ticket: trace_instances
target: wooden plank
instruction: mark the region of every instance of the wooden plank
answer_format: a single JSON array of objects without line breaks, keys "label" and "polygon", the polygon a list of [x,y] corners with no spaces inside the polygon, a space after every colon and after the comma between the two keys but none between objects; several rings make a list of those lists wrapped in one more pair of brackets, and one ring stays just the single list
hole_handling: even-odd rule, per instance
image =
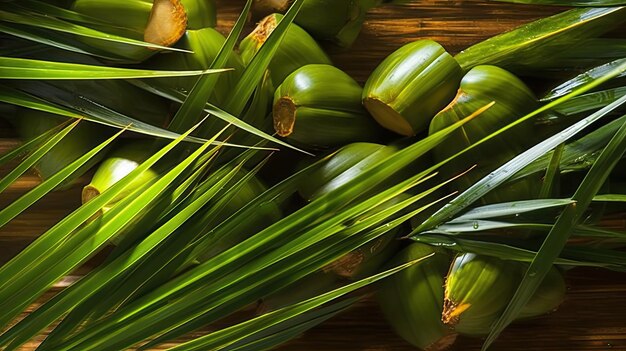
[{"label": "wooden plank", "polygon": [[[359,38],[352,49],[346,50],[326,45],[335,64],[362,82],[384,57],[403,44],[421,38],[435,39],[452,52],[457,52],[471,44],[537,18],[558,12],[558,8],[506,4],[477,0],[423,0],[409,5],[388,6],[372,11]],[[569,290],[567,300],[558,311],[551,315],[517,324],[508,329],[492,349],[496,351],[523,351],[536,350],[557,351],[626,350],[626,311],[623,306],[626,293],[626,280],[622,274],[595,269],[579,269],[568,274]],[[373,298],[367,298],[349,311],[310,331],[303,337],[281,348],[282,351],[311,350],[342,351],[407,351],[415,349],[395,335],[385,322]],[[37,236],[78,205],[81,186],[80,182],[69,189],[54,193],[0,231],[0,263],[8,260]],[[226,34],[236,19],[243,4],[243,0],[219,0],[219,29]],[[0,198],[0,208],[37,183],[33,175],[24,178]],[[2,123],[0,129],[0,153],[17,145],[8,126]],[[468,351],[479,350],[481,342],[475,339],[460,338],[451,351]],[[83,272],[99,262],[97,257],[78,272]],[[32,350],[38,344],[36,340],[21,349]],[[50,292],[45,298],[51,297],[54,292]]]}]

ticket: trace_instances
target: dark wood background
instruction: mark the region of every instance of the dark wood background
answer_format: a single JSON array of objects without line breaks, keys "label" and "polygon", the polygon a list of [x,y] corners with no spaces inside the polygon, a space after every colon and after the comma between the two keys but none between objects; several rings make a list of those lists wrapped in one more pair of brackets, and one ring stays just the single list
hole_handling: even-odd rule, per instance
[{"label": "dark wood background", "polygon": [[[475,0],[422,0],[408,5],[385,6],[371,12],[359,38],[349,51],[328,47],[335,64],[362,82],[384,57],[403,44],[421,38],[430,38],[438,41],[451,52],[456,53],[471,44],[537,18],[558,12],[560,8],[519,5]],[[567,275],[569,290],[567,299],[558,311],[551,315],[511,326],[491,348],[495,351],[527,351],[544,350],[574,351],[601,350],[626,351],[626,275],[595,269],[578,269]],[[416,350],[394,334],[386,324],[376,304],[370,299],[366,299],[347,312],[310,331],[299,339],[279,349],[283,351],[309,350],[342,351],[401,351]],[[47,228],[79,205],[81,183],[69,189],[53,193],[0,231],[0,263],[7,261]],[[220,0],[219,5],[219,29],[226,33],[236,19],[243,4],[243,0]],[[35,176],[27,175],[0,197],[0,208],[38,183]],[[472,351],[480,349],[481,340],[460,337],[450,351]],[[0,123],[0,154],[17,145],[10,130]],[[33,349],[34,342],[22,348],[26,350]],[[77,275],[90,267],[81,268]]]}]

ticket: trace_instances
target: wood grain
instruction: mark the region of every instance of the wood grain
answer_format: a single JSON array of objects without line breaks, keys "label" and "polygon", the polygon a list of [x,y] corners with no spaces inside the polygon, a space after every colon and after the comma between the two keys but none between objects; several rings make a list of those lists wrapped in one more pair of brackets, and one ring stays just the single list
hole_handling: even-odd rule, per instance
[{"label": "wood grain", "polygon": [[[371,12],[360,36],[352,49],[346,50],[326,45],[335,64],[362,82],[384,57],[403,44],[421,38],[435,39],[452,52],[457,52],[471,44],[537,18],[558,12],[560,8],[517,5],[475,0],[422,0],[413,4],[382,7]],[[555,314],[511,326],[491,349],[499,351],[571,351],[611,350],[626,351],[626,277],[622,274],[595,269],[580,269],[568,273],[569,294],[566,301]],[[312,330],[303,337],[279,349],[283,351],[310,350],[341,351],[407,351],[415,349],[395,335],[385,323],[373,299],[369,297],[347,312]],[[81,180],[71,188],[53,193],[0,231],[0,263],[8,260],[35,238],[78,205],[81,186]],[[231,27],[243,5],[242,0],[221,0],[218,27],[224,34]],[[34,175],[27,175],[21,179],[8,191],[0,196],[0,209],[38,182]],[[9,128],[0,122],[0,154],[18,144]],[[450,351],[471,351],[480,349],[481,341],[468,338],[460,338]],[[98,262],[97,257],[75,273],[80,275]],[[36,340],[22,349],[31,350],[38,344]],[[45,298],[51,297],[57,289],[47,294]]]}]

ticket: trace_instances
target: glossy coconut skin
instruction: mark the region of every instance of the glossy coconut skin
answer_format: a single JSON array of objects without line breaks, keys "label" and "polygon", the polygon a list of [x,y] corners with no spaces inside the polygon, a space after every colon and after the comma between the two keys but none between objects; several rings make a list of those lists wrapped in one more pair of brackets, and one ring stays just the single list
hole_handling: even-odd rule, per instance
[{"label": "glossy coconut skin", "polygon": [[274,126],[277,133],[300,145],[316,148],[326,148],[340,146],[355,142],[379,141],[383,131],[361,104],[361,98],[362,88],[355,80],[342,71],[335,67],[323,64],[311,64],[303,67],[290,74],[275,92],[273,112]]},{"label": "glossy coconut skin", "polygon": [[[524,82],[506,70],[493,66],[483,65],[471,69],[463,78],[455,99],[431,120],[429,133],[433,134],[461,120],[486,106],[492,105],[450,135],[448,140],[434,148],[433,155],[436,162],[440,162],[452,156],[501,128],[507,126],[534,109],[538,104],[537,99]],[[462,191],[468,188],[483,177],[521,152],[532,142],[533,128],[530,123],[523,123],[477,146],[452,160],[441,169],[442,178],[448,179],[474,166],[476,167],[452,184],[453,190]],[[529,198],[533,194],[534,184],[528,180],[521,180],[501,187],[483,197],[484,203],[503,202]]]},{"label": "glossy coconut skin", "polygon": [[299,193],[306,201],[312,201],[324,194],[334,190],[345,184],[359,174],[366,168],[371,166],[390,156],[396,152],[398,148],[394,146],[389,146],[373,143],[352,143],[343,147],[329,157],[327,161],[317,166],[317,167],[306,181],[299,185]]},{"label": "glossy coconut skin", "polygon": [[443,318],[444,323],[463,334],[470,335],[483,335],[488,333],[492,324],[504,310],[514,293],[522,274],[522,267],[519,263],[512,261],[504,261],[496,258],[467,253],[457,256],[450,267],[450,271],[446,279]]},{"label": "glossy coconut skin", "polygon": [[[330,58],[313,38],[303,29],[295,24],[291,24],[287,30],[283,39],[277,49],[268,67],[273,84],[277,86],[281,84],[287,76],[299,68],[309,64],[332,64]],[[283,17],[281,14],[272,14],[260,21],[255,30],[243,39],[239,45],[241,58],[242,58],[244,65],[248,65],[259,50],[266,39],[276,27]]]},{"label": "glossy coconut skin", "polygon": [[442,350],[454,342],[455,336],[441,321],[441,315],[443,307],[444,291],[443,287],[445,274],[449,266],[451,258],[449,254],[443,250],[419,243],[413,243],[398,254],[389,265],[395,266],[403,263],[433,255],[394,275],[382,282],[377,297],[382,310],[387,320],[395,331],[408,342],[423,350]]},{"label": "glossy coconut skin", "polygon": [[[194,52],[192,53],[175,52],[165,53],[159,53],[146,62],[149,67],[161,70],[202,70],[209,69],[212,63],[219,53],[226,39],[221,33],[211,27],[195,30],[187,30],[177,45],[178,47]],[[226,66],[233,70],[221,73],[216,86],[211,95],[210,101],[215,104],[224,102],[227,98],[239,79],[243,71],[243,64],[241,59],[234,51],[230,56]],[[173,89],[186,94],[190,93],[199,77],[169,77],[167,78],[155,78],[152,83],[158,86]]]},{"label": "glossy coconut skin", "polygon": [[[215,2],[211,0],[159,0],[155,1],[143,0],[75,0],[71,6],[72,10],[85,15],[103,20],[107,25],[94,27],[104,32],[164,46],[173,46],[184,34],[186,29],[198,29],[210,27],[214,27],[217,23]],[[110,42],[89,38],[80,38],[84,43],[117,57],[121,60],[133,63],[144,61],[159,51],[153,48]]]},{"label": "glossy coconut skin", "polygon": [[[493,257],[467,253],[456,256],[446,279],[443,321],[449,326],[461,334],[476,336],[488,334],[492,325],[500,316],[511,300],[529,264],[525,262],[503,260]],[[565,282],[562,275],[554,265],[530,300],[516,318],[523,319],[535,317],[554,311],[563,301],[566,290]]]},{"label": "glossy coconut skin", "polygon": [[432,117],[453,100],[462,76],[461,68],[452,56],[439,44],[431,40],[419,40],[403,46],[384,59],[370,76],[365,85],[362,98],[365,106],[376,120],[384,127],[399,134],[409,136],[415,135],[427,129]]}]

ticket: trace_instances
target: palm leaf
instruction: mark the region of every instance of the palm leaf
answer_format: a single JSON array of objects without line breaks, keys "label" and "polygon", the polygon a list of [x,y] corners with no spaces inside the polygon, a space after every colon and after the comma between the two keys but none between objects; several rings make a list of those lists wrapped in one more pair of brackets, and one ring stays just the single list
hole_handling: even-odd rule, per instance
[{"label": "palm leaf", "polygon": [[511,301],[499,319],[494,325],[482,348],[487,349],[500,333],[518,314],[521,309],[530,299],[543,280],[553,263],[563,249],[570,235],[570,231],[573,226],[579,223],[583,214],[623,154],[626,149],[626,122],[606,147],[576,191],[572,198],[576,203],[567,206],[560,216],[527,270],[521,283]]},{"label": "palm leaf", "polygon": [[[251,281],[246,283],[244,287],[232,290],[238,295],[242,290],[249,289],[249,284],[257,284],[260,277],[272,276],[285,265],[284,274],[289,274],[289,267],[300,266],[307,264],[314,264],[316,258],[310,254],[322,254],[323,264],[318,263],[302,272],[289,277],[286,282],[267,282],[268,286],[262,291],[247,292],[246,302],[241,301],[239,308],[253,301],[255,296],[264,296],[277,291],[279,287],[284,287],[289,285],[327,264],[334,261],[344,254],[388,232],[433,204],[431,204],[418,208],[390,222],[380,225],[381,221],[422,199],[441,187],[446,183],[436,186],[436,187],[402,202],[367,218],[359,218],[360,222],[342,230],[334,237],[327,237],[318,243],[309,242],[308,247],[302,247],[303,252],[294,254],[293,259],[302,260],[292,264],[291,260],[287,258],[288,261],[280,264],[272,263],[272,267],[277,266],[267,272],[263,272],[266,265],[260,264],[257,269],[259,273],[255,275],[253,270],[244,269],[240,271],[249,272]],[[227,302],[223,301],[215,304],[217,309],[199,317],[153,340],[142,347],[142,349],[147,349],[167,340],[181,336],[213,321],[223,313],[222,304]],[[225,280],[222,284],[230,284],[232,280],[239,279],[243,272],[233,272],[230,280]],[[306,231],[297,235],[305,237],[310,233]],[[379,226],[373,229],[367,229],[374,223]],[[323,252],[330,247],[337,247],[328,252]],[[249,262],[248,265],[255,265],[259,262]],[[210,291],[211,287],[207,287],[206,294]],[[275,262],[268,258],[265,262]],[[289,242],[284,244],[288,246],[293,243]],[[227,301],[232,304],[232,299]],[[234,312],[234,308],[229,312]]]},{"label": "palm leaf", "polygon": [[0,194],[7,188],[16,180],[34,165],[50,150],[68,134],[81,120],[77,120],[75,121],[53,136],[30,155],[16,167],[11,170],[12,171],[0,180]]},{"label": "palm leaf", "polygon": [[596,201],[617,202],[622,202],[626,201],[626,195],[622,194],[603,194],[601,195],[596,195],[593,200]]},{"label": "palm leaf", "polygon": [[124,130],[121,130],[110,138],[99,145],[45,181],[41,184],[7,206],[0,211],[0,227],[3,226],[21,213],[66,180],[70,176],[117,138]]},{"label": "palm leaf", "polygon": [[[227,112],[220,108],[208,102],[203,107],[203,112],[208,115],[216,117],[223,121],[249,133],[257,136],[261,138],[277,144],[305,154],[312,155],[305,151],[291,145],[264,132]],[[141,88],[175,102],[182,103],[186,100],[186,95],[183,93],[175,90],[156,87],[141,81],[137,81],[132,83]],[[179,127],[170,123],[169,129],[175,130]]]},{"label": "palm leaf", "polygon": [[[538,144],[514,158],[473,185],[442,208],[413,231],[412,236],[424,230],[430,229],[450,218],[483,196],[489,191],[501,184],[529,164],[547,152],[570,139],[579,132],[626,102],[626,95],[611,104],[582,120],[570,127]],[[626,68],[626,62],[614,69],[611,73],[581,87],[571,93],[544,106],[519,119],[503,129],[507,129],[543,111],[547,110],[572,96],[576,95],[622,73]],[[470,146],[470,148],[480,145],[489,136]]]},{"label": "palm leaf", "polygon": [[[121,280],[117,282],[118,287],[110,294],[105,297],[85,302],[85,308],[81,310],[81,315],[91,315],[95,320],[123,303],[152,289],[167,281],[180,266],[177,259],[179,255],[184,259],[184,247],[194,240],[194,235],[185,234],[198,232],[198,227],[203,227],[205,214],[203,213],[181,228],[177,235],[171,237],[163,244],[148,254],[145,259],[134,266],[132,271]],[[210,176],[188,200],[194,201],[189,206],[196,202],[198,198],[207,198],[206,193],[210,192],[211,198],[218,193],[220,199],[217,204],[205,210],[209,214],[219,212],[225,203],[231,199],[254,173],[250,173],[225,192],[221,189],[229,182],[239,169],[242,163],[235,167],[225,166]],[[73,325],[65,326],[65,329],[73,329],[78,326],[74,321]],[[178,211],[184,211],[186,207],[182,206]],[[189,265],[183,265],[182,269],[187,268]]]},{"label": "palm leaf", "polygon": [[[600,66],[591,69],[561,84],[553,89],[542,98],[543,101],[549,101],[561,97],[570,93],[584,84],[595,80],[610,73],[616,68],[624,65],[626,58],[610,62]],[[623,71],[620,76],[624,75]]]},{"label": "palm leaf", "polygon": [[[49,84],[37,82],[28,85],[29,93],[14,88],[0,84],[0,101],[19,106],[73,118],[80,118],[119,129],[123,129],[151,136],[168,139],[177,139],[180,134],[163,129],[124,115],[80,96],[75,92],[67,91]],[[208,140],[191,136],[186,136],[185,141],[202,144]],[[244,148],[248,147],[216,141],[214,145],[220,145]],[[261,150],[274,150],[260,147]],[[41,96],[36,96],[32,94],[41,94]]]},{"label": "palm leaf", "polygon": [[551,158],[544,177],[543,181],[542,186],[538,195],[538,198],[550,198],[557,188],[559,179],[560,167],[562,156],[565,144],[560,144],[554,151]]},{"label": "palm leaf", "polygon": [[[188,129],[188,126],[193,124],[204,109],[210,95],[218,82],[217,77],[203,76],[197,81],[189,95],[185,98],[183,103],[172,120],[168,129],[176,131]],[[215,69],[224,67],[227,63],[246,22],[248,14],[252,5],[252,0],[248,0],[228,37],[210,67]],[[241,111],[231,111],[235,114],[241,113]],[[247,99],[245,96],[239,96],[243,99]]]},{"label": "palm leaf", "polygon": [[[459,221],[447,223],[425,233],[448,235],[451,236],[462,235],[474,238],[481,237],[486,237],[489,231],[496,231],[501,229],[516,230],[530,230],[547,233],[551,230],[554,224],[538,223],[519,221],[514,222],[502,221],[480,220],[474,220],[472,221]],[[592,227],[586,226],[577,226],[572,229],[571,235],[576,237],[585,238],[617,239],[621,241],[626,240],[626,233],[622,232]]]},{"label": "palm leaf", "polygon": [[[181,206],[192,194],[196,193],[195,186],[200,177],[216,154],[217,149],[213,149],[199,158],[197,164],[190,175],[185,174],[181,175],[181,179],[185,179],[183,183],[171,192],[171,196],[163,197],[153,208],[142,214],[142,218],[133,223],[131,227],[118,235],[123,236],[113,251],[104,262],[103,266],[116,261],[120,256],[127,255],[130,249],[134,249],[136,243],[145,237],[162,227],[175,211],[184,210],[185,206]],[[85,292],[78,294],[77,299],[90,295],[86,300],[74,308],[48,336],[41,345],[42,348],[51,343],[56,343],[68,336],[83,321],[92,317],[96,308],[103,304],[103,300],[117,293],[116,281],[102,286],[89,294]],[[44,321],[33,321],[33,325],[21,323],[15,328],[34,328],[37,323],[46,323],[44,318],[56,318],[48,315],[56,311],[47,311],[48,308],[54,309],[57,303],[67,303],[75,300],[63,294],[70,294],[75,289],[81,289],[82,281],[57,295],[50,303],[50,306],[46,306],[32,313],[36,314],[41,313],[45,315],[38,317]],[[10,330],[10,333],[23,333],[23,329]],[[0,337],[0,340],[8,339],[10,335]],[[116,292],[112,295],[107,289],[111,289]],[[92,279],[88,276],[84,279]]]},{"label": "palm leaf", "polygon": [[[435,234],[423,234],[418,236],[412,237],[412,240],[428,244],[433,246],[440,247],[463,253],[475,253],[481,255],[496,257],[505,260],[512,260],[526,262],[531,262],[536,255],[537,251],[513,245],[504,244],[491,241],[477,240],[468,239]],[[585,247],[586,253],[581,253],[569,248],[565,249],[562,253],[560,257],[555,260],[553,264],[576,267],[579,266],[607,268],[618,271],[625,271],[626,267],[623,261],[623,254],[620,255],[619,251],[605,250],[601,250]],[[621,258],[622,263],[615,264],[615,257]]]},{"label": "palm leaf", "polygon": [[171,219],[161,226],[132,250],[128,250],[106,265],[93,271],[80,281],[59,294],[41,308],[33,312],[23,320],[0,337],[0,344],[5,344],[10,339],[11,343],[6,349],[12,349],[16,348],[33,337],[63,315],[64,313],[88,298],[96,291],[104,287],[144,258],[149,252],[162,244],[167,237],[173,233],[216,195],[219,189],[230,180],[237,170],[236,169],[212,186],[194,201],[180,211]]},{"label": "palm leaf", "polygon": [[[32,42],[64,50],[93,56],[112,61],[128,61],[128,58],[117,55],[113,52],[107,52],[97,48],[89,46],[78,40],[72,35],[64,33],[51,33],[47,30],[39,28],[19,25],[20,24],[4,23],[0,22],[0,32],[4,33]],[[4,52],[1,54],[5,55],[16,52]]]},{"label": "palm leaf", "polygon": [[262,330],[256,330],[249,332],[247,336],[239,341],[234,343],[222,350],[227,351],[252,351],[269,350],[298,336],[309,329],[322,323],[342,312],[346,310],[359,299],[357,298],[352,298],[334,303],[330,306],[324,307],[308,312],[303,313],[296,317],[287,320],[272,327]]},{"label": "palm leaf", "polygon": [[554,108],[553,111],[561,115],[570,116],[583,112],[601,108],[613,102],[626,94],[626,87],[617,87],[596,92],[585,94],[571,99]]},{"label": "palm leaf", "polygon": [[431,256],[431,255],[412,261],[375,275],[358,281],[308,300],[258,317],[234,326],[220,330],[190,342],[175,347],[171,350],[180,351],[188,351],[214,349],[222,349],[231,345],[247,337],[251,329],[255,331],[269,328],[320,306],[328,302],[387,277],[413,265]]},{"label": "palm leaf", "polygon": [[[389,225],[383,225],[380,231],[361,237],[353,237],[357,242],[353,242],[350,247],[337,248],[341,251],[327,252],[322,247],[334,247],[325,242],[310,247],[313,242],[306,236],[299,235],[298,239],[276,249],[278,257],[283,257],[287,252],[296,252],[298,247],[303,249],[308,247],[309,254],[292,257],[298,261],[288,260],[280,268],[271,263],[277,259],[270,256],[261,257],[259,262],[252,261],[226,276],[217,276],[217,281],[208,280],[184,297],[177,293],[179,298],[165,305],[142,318],[125,313],[115,318],[124,321],[123,325],[113,325],[108,329],[104,323],[82,337],[65,344],[57,349],[65,349],[75,347],[83,347],[88,344],[97,349],[124,348],[134,340],[140,340],[144,333],[155,333],[154,328],[162,328],[173,323],[179,318],[186,320],[192,320],[205,314],[199,309],[210,308],[199,298],[213,300],[210,306],[214,306],[210,311],[211,319],[219,318],[229,311],[231,312],[252,301],[261,294],[265,294],[293,282],[305,275],[361,245],[365,239],[371,240],[389,230]],[[274,280],[266,280],[272,277],[280,278],[280,274],[289,274],[290,279],[280,284]],[[208,261],[191,271],[205,271],[209,267],[215,266]],[[178,287],[183,275],[165,284]],[[403,184],[386,192],[392,194],[407,185]],[[302,271],[294,276],[293,267],[301,267]],[[236,303],[237,298],[241,299],[242,293],[247,302]],[[161,315],[167,315],[169,319],[159,322]],[[329,227],[329,222],[321,223],[320,227]],[[154,292],[140,299],[144,300],[155,294]],[[126,310],[141,301],[140,300],[128,306]],[[155,342],[151,342],[143,347],[151,347]],[[358,207],[365,208],[368,204],[359,204]],[[164,290],[164,285],[156,290]],[[314,242],[322,240],[319,236]],[[90,334],[93,338],[85,340]],[[247,276],[248,281],[241,280]],[[152,328],[148,327],[146,323],[151,324]],[[380,195],[388,198],[390,195]],[[366,223],[360,225],[366,228]],[[355,234],[361,230],[354,230]]]},{"label": "palm leaf", "polygon": [[295,18],[303,4],[304,1],[296,0],[291,6],[247,66],[245,71],[233,91],[224,105],[224,110],[237,114],[243,111],[248,100],[257,85],[261,80],[264,74],[288,28]]},{"label": "palm leaf", "polygon": [[[626,121],[626,117],[621,117],[604,125],[590,133],[572,142],[565,145],[559,166],[561,172],[568,172],[587,169],[593,164],[598,155],[600,150],[606,145],[624,121]],[[554,153],[552,150],[531,163],[525,167],[518,173],[512,177],[512,181],[541,171],[547,169]]]},{"label": "palm leaf", "polygon": [[618,7],[611,8],[579,8],[570,10],[523,25],[511,31],[493,37],[467,48],[455,56],[460,65],[466,70],[477,65],[486,64],[491,64],[509,68],[531,66],[535,64],[544,65],[546,60],[550,53],[560,52],[576,43],[582,38],[593,37],[608,31],[613,27],[624,21],[623,13],[626,8]]},{"label": "palm leaf", "polygon": [[[369,171],[356,178],[334,194],[319,198],[317,206],[308,206],[256,235],[249,240],[213,258],[194,269],[156,289],[112,316],[107,323],[97,323],[63,345],[63,347],[75,347],[82,342],[99,343],[89,337],[107,338],[112,343],[121,342],[118,338],[122,338],[124,344],[136,342],[156,331],[147,327],[146,321],[131,323],[142,310],[149,312],[171,296],[179,296],[185,290],[193,290],[193,283],[201,281],[212,281],[211,276],[224,277],[222,270],[238,266],[236,262],[255,257],[253,249],[257,248],[278,245],[276,239],[286,235],[293,237],[292,230],[309,223],[311,218],[319,219],[321,214],[328,213],[334,208],[343,208],[346,204],[346,200],[358,197],[361,192],[354,188],[355,184],[364,184],[367,188],[387,178],[389,169],[398,169],[406,165],[442,140],[454,130],[466,122],[469,118],[457,123],[400,152],[387,161],[374,167]],[[299,235],[297,241],[289,241],[285,246],[278,246],[282,250],[293,250],[297,247],[304,248],[320,239],[310,237],[322,229],[318,229],[307,236]],[[134,325],[135,336],[131,333],[116,336],[111,333],[120,328],[115,322],[125,320],[125,326]],[[323,222],[323,228],[333,228],[346,216],[354,215],[353,212],[342,212],[340,217],[333,220]],[[381,202],[380,197],[359,205],[363,210]],[[422,178],[432,171],[428,170],[417,175],[415,179]],[[159,318],[145,317],[153,323],[158,323]],[[254,272],[252,264],[243,267],[250,272]],[[386,192],[395,191],[401,186],[406,187],[406,184],[401,184]],[[251,283],[247,283],[234,291],[239,292]],[[181,300],[182,303],[195,300],[189,297]],[[204,283],[202,289],[214,289]],[[241,279],[241,274],[237,274],[235,282]],[[208,290],[202,296],[211,296]],[[251,292],[248,298],[254,298],[255,294]],[[224,284],[230,280],[216,282]],[[183,314],[188,318],[195,318],[187,314]],[[324,202],[324,207],[318,204]],[[167,323],[174,323],[171,319]],[[120,343],[113,347],[120,347]],[[194,311],[198,308],[196,304]]]},{"label": "palm leaf", "polygon": [[[173,51],[181,51],[186,52],[186,50],[177,49],[146,42],[112,34],[106,33],[87,27],[83,26],[41,13],[27,10],[6,2],[3,2],[7,5],[6,10],[0,10],[0,21],[35,27],[68,34],[110,42],[118,43],[140,47],[162,49]],[[11,12],[6,11],[10,8]]]},{"label": "palm leaf", "polygon": [[23,8],[24,10],[46,15],[65,20],[70,20],[70,21],[88,24],[108,24],[107,22],[90,16],[45,2],[37,0],[20,0],[19,3],[13,1],[14,5]]},{"label": "palm leaf", "polygon": [[538,5],[547,5],[566,6],[599,7],[604,7],[626,5],[626,1],[622,0],[490,0],[495,1],[513,3],[529,4]]},{"label": "palm leaf", "polygon": [[[0,302],[3,307],[0,316],[0,324],[4,325],[18,314],[53,283],[70,270],[64,267],[58,275],[48,274],[42,277],[42,282],[32,279],[53,268],[57,268],[57,264],[68,262],[72,268],[90,256],[83,253],[82,258],[67,257],[65,261],[58,259],[68,256],[71,251],[80,256],[81,252],[75,251],[73,247],[69,247],[69,252],[65,252],[60,248],[65,248],[80,238],[94,234],[90,231],[99,224],[96,220],[78,232],[84,235],[72,235],[73,231],[94,215],[129,184],[132,179],[146,170],[184,139],[191,130],[163,148],[127,176],[96,198],[82,206],[72,214],[65,218],[50,229],[10,261],[0,268]],[[35,283],[39,283],[36,290],[23,290],[24,286],[28,286]],[[124,224],[121,220],[112,224]],[[117,211],[110,211],[112,217]],[[93,244],[90,240],[85,245]],[[177,169],[178,174],[183,170]],[[28,295],[22,292],[29,291]],[[105,242],[107,238],[101,242]]]},{"label": "palm leaf", "polygon": [[23,156],[28,153],[34,148],[41,145],[42,143],[49,139],[57,133],[63,127],[63,123],[56,126],[32,139],[27,141],[18,147],[8,152],[0,157],[0,166],[2,166],[18,157]]},{"label": "palm leaf", "polygon": [[165,71],[121,68],[70,63],[7,57],[0,57],[0,79],[25,79],[29,80],[52,79],[60,79],[64,80],[75,79],[122,79],[145,78],[169,77],[196,76],[206,74],[213,74],[227,71],[227,69],[207,70],[175,71]]}]

